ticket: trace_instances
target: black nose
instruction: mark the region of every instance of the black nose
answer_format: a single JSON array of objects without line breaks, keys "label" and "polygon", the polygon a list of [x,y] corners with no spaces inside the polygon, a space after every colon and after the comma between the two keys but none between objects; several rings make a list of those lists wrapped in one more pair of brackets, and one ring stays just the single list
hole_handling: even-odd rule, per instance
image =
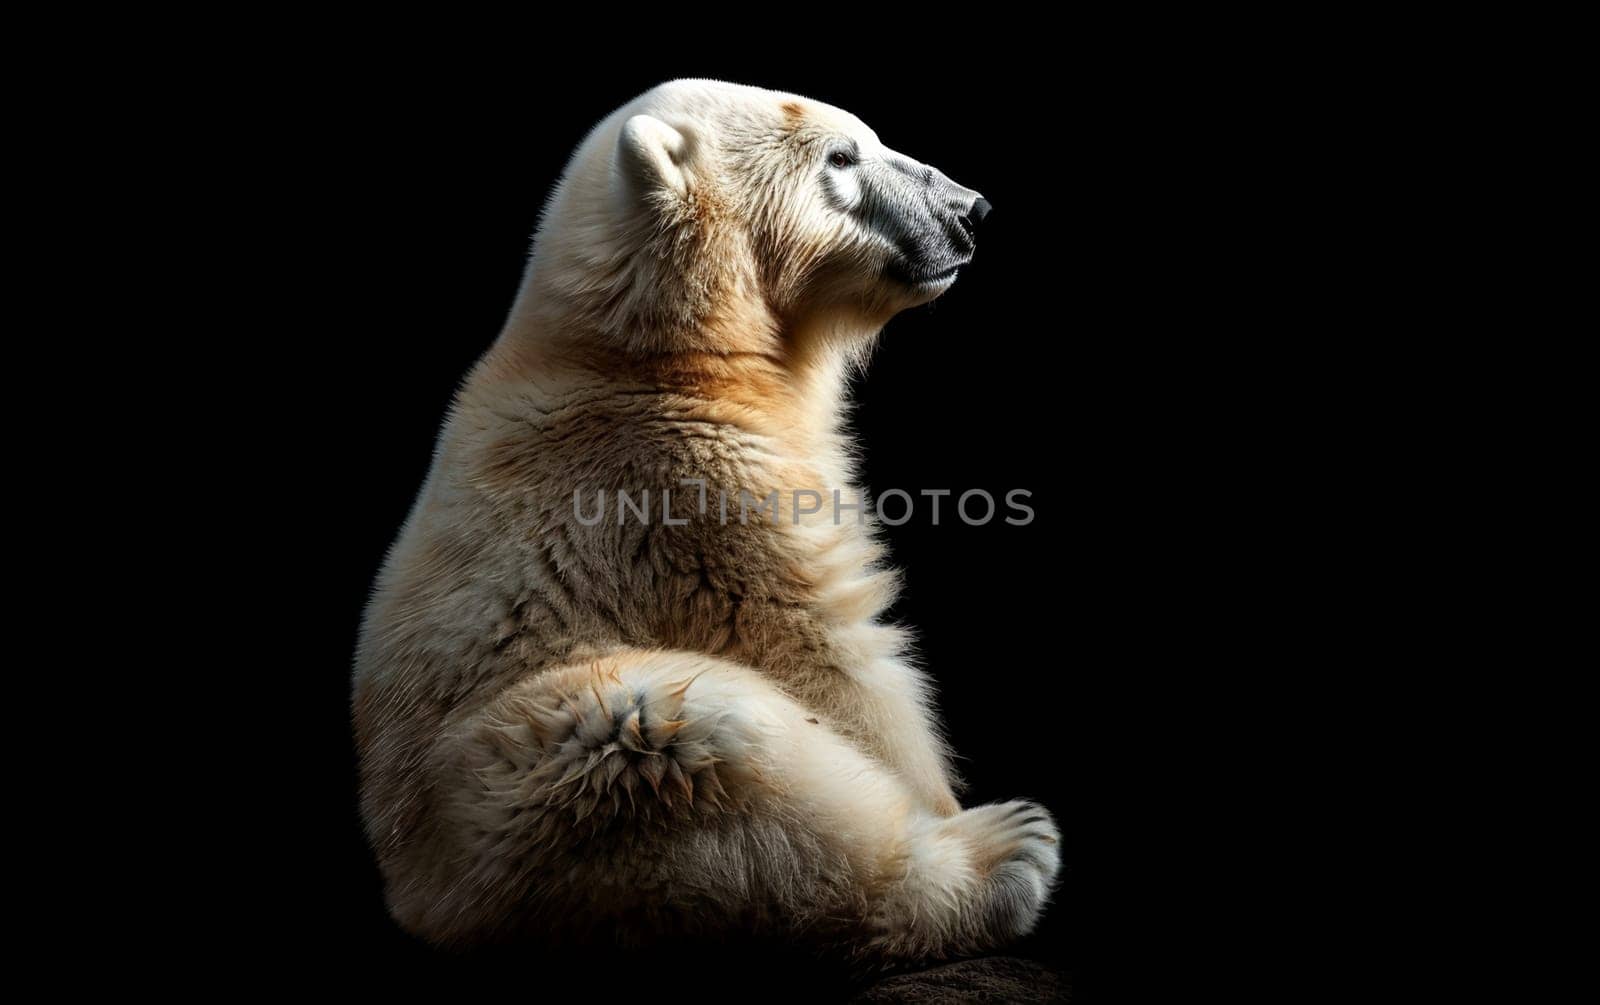
[{"label": "black nose", "polygon": [[975,201],[973,205],[966,215],[973,225],[980,224],[992,209],[992,204],[986,199],[980,196]]}]

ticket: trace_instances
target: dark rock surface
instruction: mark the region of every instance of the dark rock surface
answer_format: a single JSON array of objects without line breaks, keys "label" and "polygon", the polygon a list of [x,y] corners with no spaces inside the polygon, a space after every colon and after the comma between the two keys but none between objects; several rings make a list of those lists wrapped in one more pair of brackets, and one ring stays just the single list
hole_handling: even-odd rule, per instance
[{"label": "dark rock surface", "polygon": [[1036,962],[1012,957],[989,957],[963,961],[923,971],[898,975],[877,982],[852,1000],[861,1003],[914,1002],[921,1003],[994,1002],[1017,1003],[1070,1002],[1070,991],[1062,975]]}]

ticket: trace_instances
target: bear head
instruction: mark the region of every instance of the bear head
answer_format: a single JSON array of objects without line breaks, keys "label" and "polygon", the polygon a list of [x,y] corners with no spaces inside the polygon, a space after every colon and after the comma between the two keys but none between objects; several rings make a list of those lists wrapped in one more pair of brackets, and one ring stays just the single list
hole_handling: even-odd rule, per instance
[{"label": "bear head", "polygon": [[606,117],[582,142],[544,208],[528,272],[512,318],[626,352],[793,352],[808,345],[858,343],[900,310],[932,300],[948,289],[973,254],[975,229],[990,209],[986,199],[934,169],[885,146],[861,120],[845,111],[795,95],[709,80],[680,80],[658,86]]}]

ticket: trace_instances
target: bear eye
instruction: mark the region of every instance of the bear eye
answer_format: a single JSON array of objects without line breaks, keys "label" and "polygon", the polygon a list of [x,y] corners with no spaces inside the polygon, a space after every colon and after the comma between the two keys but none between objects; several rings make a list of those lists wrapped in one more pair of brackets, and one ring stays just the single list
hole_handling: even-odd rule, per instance
[{"label": "bear eye", "polygon": [[844,168],[850,166],[855,163],[853,156],[847,152],[842,150],[838,150],[829,155],[829,163],[836,168]]}]

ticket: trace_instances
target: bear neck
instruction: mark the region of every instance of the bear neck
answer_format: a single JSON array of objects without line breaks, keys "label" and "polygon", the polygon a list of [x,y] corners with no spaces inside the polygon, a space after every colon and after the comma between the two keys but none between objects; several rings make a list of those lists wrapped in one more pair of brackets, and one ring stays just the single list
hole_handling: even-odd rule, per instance
[{"label": "bear neck", "polygon": [[851,364],[862,360],[886,318],[867,318],[831,308],[800,314],[769,299],[769,279],[757,273],[747,229],[726,224],[714,200],[689,201],[676,208],[679,215],[641,230],[635,225],[585,229],[566,219],[565,206],[540,230],[519,294],[487,367],[489,373],[518,380],[544,379],[563,370],[589,386],[597,378],[637,390],[652,387],[690,404],[697,421],[727,422],[792,445],[792,450],[820,458],[836,455]]},{"label": "bear neck", "polygon": [[[794,453],[823,458],[838,453],[848,396],[849,376],[877,331],[875,327],[844,334],[838,321],[816,330],[786,322],[767,309],[752,309],[711,320],[686,347],[643,349],[653,338],[623,347],[579,318],[525,307],[514,314],[468,383],[483,388],[499,385],[592,386],[602,382],[633,393],[651,389],[675,400],[675,409],[696,420],[732,425],[788,444]],[[729,329],[729,316],[743,319],[737,331]]]}]

